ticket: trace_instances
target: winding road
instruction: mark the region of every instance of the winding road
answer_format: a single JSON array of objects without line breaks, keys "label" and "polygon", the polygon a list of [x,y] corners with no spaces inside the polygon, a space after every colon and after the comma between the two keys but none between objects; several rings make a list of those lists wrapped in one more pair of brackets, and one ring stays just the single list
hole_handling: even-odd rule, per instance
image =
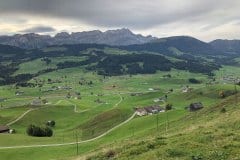
[{"label": "winding road", "polygon": [[13,124],[22,119],[25,115],[34,110],[37,110],[35,109],[30,109],[28,110],[21,115],[16,119],[14,121],[10,122],[7,124],[5,125],[9,126]]},{"label": "winding road", "polygon": [[[46,147],[53,147],[62,146],[73,145],[78,143],[79,144],[90,142],[97,140],[103,137],[111,132],[116,129],[132,120],[135,117],[136,113],[137,112],[134,112],[131,117],[130,117],[125,121],[119,124],[112,128],[100,135],[94,138],[86,140],[76,142],[62,143],[51,144],[35,145],[30,145],[12,146],[0,146],[0,150],[3,149],[14,149],[29,148]],[[155,91],[149,91],[145,92],[130,92],[114,93],[119,95],[120,99],[113,107],[114,108],[118,106],[123,100],[123,98],[121,95],[121,94],[138,93],[142,93],[157,92]],[[20,120],[30,112],[34,110],[40,109],[41,108],[39,108],[34,109],[30,109],[25,112],[15,120],[6,124],[9,126],[15,123]],[[87,110],[80,111],[82,112],[77,111],[77,105],[72,103],[72,102],[67,101],[71,104],[74,105],[74,112],[77,113],[81,113],[87,111]],[[60,100],[54,105],[56,105],[62,102],[64,100]],[[40,107],[42,108],[44,107]]]},{"label": "winding road", "polygon": [[54,147],[61,146],[74,145],[78,143],[79,144],[85,143],[89,142],[94,141],[103,137],[108,134],[114,130],[127,123],[133,119],[135,117],[136,113],[133,113],[133,115],[125,121],[117,125],[109,130],[98,136],[94,138],[82,141],[75,142],[63,143],[54,144],[38,145],[30,145],[14,146],[4,147],[0,147],[0,149],[13,149],[30,148],[47,147]]},{"label": "winding road", "polygon": [[[75,142],[63,143],[39,145],[26,145],[16,146],[0,147],[0,149],[12,149],[29,148],[46,147],[66,146],[69,145],[80,144],[90,142],[99,139],[108,134],[119,127],[127,123],[133,119],[135,117],[136,113],[132,113],[134,114],[125,121],[119,124],[112,128],[100,135],[94,138],[82,141]],[[37,109],[30,109],[25,112],[16,119],[13,121],[8,123],[7,125],[9,126],[15,123],[20,120],[30,112],[41,108],[35,108]],[[114,108],[118,106],[123,100],[123,99],[120,93],[118,93],[120,100],[112,107]],[[71,104],[74,105],[74,112],[77,113],[81,113],[77,111],[77,105],[72,103],[72,102],[67,101]],[[64,100],[60,100],[54,105],[56,105],[62,102]],[[84,110],[85,111],[80,111],[82,112],[86,111]],[[42,108],[44,107],[40,107]]]}]

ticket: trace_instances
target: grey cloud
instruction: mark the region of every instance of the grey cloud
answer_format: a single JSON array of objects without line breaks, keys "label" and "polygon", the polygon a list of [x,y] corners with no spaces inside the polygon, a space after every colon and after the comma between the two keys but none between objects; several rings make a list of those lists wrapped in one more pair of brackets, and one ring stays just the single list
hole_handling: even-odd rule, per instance
[{"label": "grey cloud", "polygon": [[25,33],[44,33],[57,31],[53,28],[48,26],[34,26],[36,27],[28,28],[20,31],[18,32]]},{"label": "grey cloud", "polygon": [[21,13],[33,15],[38,15],[72,19],[96,26],[109,27],[125,27],[141,29],[148,28],[178,21],[185,22],[204,21],[211,24],[213,19],[219,18],[217,14],[219,10],[223,10],[229,17],[222,17],[224,21],[227,21],[238,12],[240,4],[240,0],[232,0],[230,1],[222,0],[172,0],[132,0],[60,0],[9,0],[0,2],[0,13]]},{"label": "grey cloud", "polygon": [[[222,25],[239,19],[238,15],[240,10],[240,0],[234,0],[229,1],[225,0],[149,0],[99,0],[9,0],[5,1],[0,1],[0,14],[14,14],[17,16],[19,13],[33,16],[36,15],[48,18],[55,18],[75,20],[80,24],[82,23],[93,26],[109,28],[119,28],[126,27],[135,30],[145,30],[155,28],[160,28],[169,24],[177,22],[178,26],[175,27],[188,26],[192,26],[192,24],[199,24],[201,31],[206,31],[211,30]],[[190,31],[192,28],[188,27]]]}]

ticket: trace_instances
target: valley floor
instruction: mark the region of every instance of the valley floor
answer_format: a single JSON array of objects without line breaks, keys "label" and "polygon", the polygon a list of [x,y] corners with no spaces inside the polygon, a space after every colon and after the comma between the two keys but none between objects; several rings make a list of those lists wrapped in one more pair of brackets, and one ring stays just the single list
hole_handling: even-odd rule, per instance
[{"label": "valley floor", "polygon": [[[16,88],[10,85],[0,87],[0,125],[7,125],[17,132],[13,134],[0,134],[0,154],[3,159],[25,160],[30,159],[40,160],[53,159],[147,159],[191,159],[195,160],[216,158],[217,159],[236,159],[240,156],[237,151],[239,146],[239,102],[240,98],[239,94],[233,95],[235,89],[240,90],[239,86],[235,86],[222,75],[231,77],[233,72],[240,69],[226,66],[221,70],[216,72],[215,80],[205,75],[176,70],[168,72],[159,72],[155,74],[107,77],[100,76],[91,72],[87,72],[81,68],[64,69],[43,74],[30,81],[33,83],[44,82],[42,87],[22,87]],[[34,124],[42,126],[51,120],[55,120],[57,126],[53,127],[53,137],[31,137],[26,134],[27,125]],[[157,105],[163,108],[168,104],[172,104],[172,109],[161,113],[139,117],[133,108]],[[201,102],[205,108],[196,112],[189,112],[186,107],[195,102]],[[189,82],[190,77],[202,82],[195,84]],[[240,72],[235,72],[235,76],[239,76]],[[222,93],[226,94],[223,98]]]}]

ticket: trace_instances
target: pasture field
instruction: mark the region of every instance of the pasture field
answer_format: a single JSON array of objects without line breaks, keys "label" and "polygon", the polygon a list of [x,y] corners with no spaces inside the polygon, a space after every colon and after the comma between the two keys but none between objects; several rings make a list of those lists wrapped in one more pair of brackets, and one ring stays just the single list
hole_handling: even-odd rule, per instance
[{"label": "pasture field", "polygon": [[[225,66],[216,73],[215,80],[209,76],[197,73],[191,73],[186,71],[174,70],[167,72],[160,71],[155,74],[137,75],[129,75],[106,77],[98,75],[94,72],[87,71],[80,67],[62,69],[41,75],[29,81],[32,83],[41,83],[41,87],[17,87],[9,85],[0,87],[0,125],[5,125],[14,122],[9,127],[17,131],[13,134],[0,134],[0,151],[1,159],[27,160],[28,159],[42,160],[51,159],[80,159],[85,157],[85,155],[91,156],[95,152],[101,154],[103,147],[107,150],[116,148],[119,153],[123,158],[129,156],[126,151],[118,151],[119,146],[127,147],[128,143],[132,145],[140,141],[143,136],[148,137],[146,141],[150,143],[154,137],[166,137],[167,148],[169,149],[170,144],[174,146],[172,150],[167,151],[163,149],[158,151],[153,150],[144,154],[139,155],[139,159],[144,159],[148,156],[152,159],[158,154],[162,154],[167,157],[166,153],[173,154],[178,154],[184,156],[189,153],[180,148],[179,150],[175,149],[180,146],[180,142],[173,145],[177,138],[175,137],[182,131],[180,137],[190,143],[194,133],[201,135],[196,131],[203,132],[200,123],[207,123],[207,118],[202,115],[218,104],[223,103],[224,99],[220,98],[219,92],[235,91],[235,87],[231,81],[227,81],[223,76],[240,76],[240,71],[238,67]],[[27,135],[26,130],[28,125],[33,124],[44,126],[48,120],[54,120],[56,125],[53,129],[53,136],[45,138],[41,137],[31,137]],[[64,60],[60,58],[57,58],[52,61],[51,66],[47,66],[39,59],[21,64],[19,70],[14,74],[25,73],[36,73],[49,67],[54,68],[58,63]],[[172,104],[173,109],[159,114],[140,117],[136,116],[132,119],[131,116],[135,113],[134,108],[152,105],[159,105],[164,108],[166,104]],[[185,109],[189,104],[195,102],[203,102],[204,108],[200,113],[190,113]],[[194,78],[202,82],[195,84],[189,82],[189,78]],[[69,60],[82,61],[84,57],[79,58],[73,57],[68,57]],[[154,102],[155,99],[167,96],[167,99],[160,102]],[[189,126],[196,127],[200,130],[189,131]],[[201,137],[197,140],[206,142],[208,137]],[[187,92],[183,92],[183,88],[188,87],[193,89]],[[234,114],[232,104],[229,104],[231,112],[228,114]],[[80,143],[78,146],[78,157],[76,149],[76,140]],[[195,121],[192,119],[199,114],[199,118]],[[216,113],[212,113],[209,118],[216,116]],[[40,102],[40,104],[35,105],[34,101]],[[186,137],[188,132],[191,137]],[[196,144],[188,144],[189,147]],[[37,146],[39,145],[51,145],[49,146]],[[169,156],[169,159],[177,158]],[[210,128],[211,132],[213,132],[213,128]],[[41,102],[45,99],[46,103]],[[20,91],[19,95],[15,94]],[[204,152],[203,146],[201,151]],[[149,156],[153,152],[153,156]],[[113,128],[115,129],[108,133]]]}]

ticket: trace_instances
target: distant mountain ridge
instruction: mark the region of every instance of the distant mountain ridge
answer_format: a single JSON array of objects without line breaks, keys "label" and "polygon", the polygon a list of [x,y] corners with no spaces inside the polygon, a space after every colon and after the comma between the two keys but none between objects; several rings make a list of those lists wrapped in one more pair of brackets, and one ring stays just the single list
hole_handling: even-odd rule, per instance
[{"label": "distant mountain ridge", "polygon": [[52,45],[73,44],[86,44],[84,43],[93,44],[103,44],[115,46],[122,46],[136,44],[142,44],[147,43],[153,40],[157,39],[157,38],[150,36],[143,36],[139,34],[135,34],[128,29],[122,28],[124,29],[110,30],[103,32],[96,30],[92,31],[76,32],[70,34],[66,32],[62,32],[57,34],[53,37],[52,37],[48,35],[39,35],[34,33],[24,34],[23,35],[19,34],[11,36],[0,36],[0,44],[9,45],[18,47],[26,49],[30,49],[41,48]]},{"label": "distant mountain ridge", "polygon": [[18,34],[11,36],[0,36],[0,44],[18,47],[24,49],[40,49],[49,46],[69,45],[88,44],[95,44],[111,46],[115,46],[123,49],[135,51],[146,51],[164,53],[166,54],[187,53],[199,55],[206,55],[233,54],[240,55],[240,40],[224,40],[218,39],[208,43],[189,36],[177,36],[162,38],[158,38],[151,36],[143,36],[139,34],[135,34],[128,29],[124,28],[123,29],[109,30],[103,32],[98,30],[78,32],[74,32],[70,34],[66,32],[59,33],[52,37],[48,35],[41,35],[33,33],[25,34]]},{"label": "distant mountain ridge", "polygon": [[240,52],[240,40],[226,40],[219,39],[215,40],[211,42],[210,43],[211,46],[215,49],[219,51],[222,51],[226,53],[235,53],[239,54]]},{"label": "distant mountain ridge", "polygon": [[192,37],[186,36],[176,36],[172,37],[160,38],[144,44],[139,44],[124,46],[120,46],[121,49],[123,49],[135,51],[143,51],[143,50],[147,51],[160,53],[165,54],[181,54],[183,53],[195,55],[215,55],[224,54],[223,52],[215,50],[213,46],[208,43],[204,42]]}]

